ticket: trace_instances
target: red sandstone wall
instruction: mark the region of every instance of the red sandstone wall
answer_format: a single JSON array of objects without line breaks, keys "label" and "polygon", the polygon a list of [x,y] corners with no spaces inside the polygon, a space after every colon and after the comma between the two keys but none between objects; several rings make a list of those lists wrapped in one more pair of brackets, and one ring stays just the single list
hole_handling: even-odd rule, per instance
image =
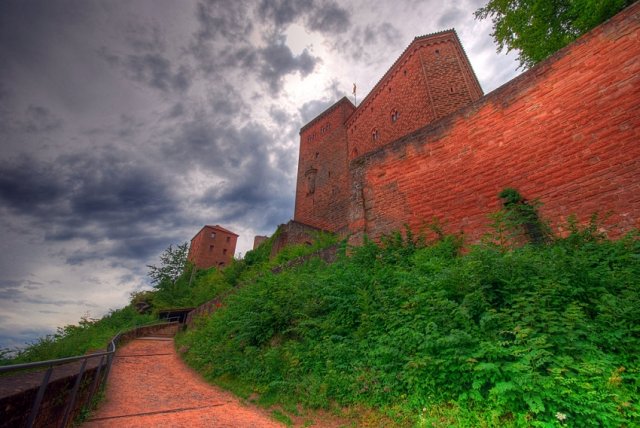
[{"label": "red sandstone wall", "polygon": [[[349,146],[349,158],[353,159],[412,132],[482,97],[482,91],[454,31],[448,31],[415,40],[407,49],[363,101],[356,111],[347,121]],[[397,119],[393,120],[392,115],[397,110]],[[377,131],[376,138],[372,135]]]},{"label": "red sandstone wall", "polygon": [[[237,240],[237,236],[214,227],[209,226],[205,226],[191,241],[188,258],[197,268],[206,269],[215,266],[225,266],[229,265],[235,252]],[[215,233],[215,238],[211,236],[211,232]]]},{"label": "red sandstone wall", "polygon": [[345,230],[347,225],[346,221],[349,204],[347,145],[346,129],[344,123],[354,109],[353,104],[344,97],[328,110],[302,129],[300,134],[301,138],[296,193],[296,200],[294,221],[332,232]]},{"label": "red sandstone wall", "polygon": [[528,199],[538,198],[544,203],[542,214],[558,226],[573,212],[583,221],[595,212],[614,212],[608,221],[624,230],[640,226],[640,53],[640,2],[636,4],[534,68],[466,108],[388,145],[352,161],[350,165],[351,183],[349,230],[355,233],[354,242],[365,233],[376,238],[408,223],[415,231],[436,216],[446,221],[450,232],[463,231],[473,241],[487,229],[487,214],[500,208],[497,193],[505,187],[515,187]]}]

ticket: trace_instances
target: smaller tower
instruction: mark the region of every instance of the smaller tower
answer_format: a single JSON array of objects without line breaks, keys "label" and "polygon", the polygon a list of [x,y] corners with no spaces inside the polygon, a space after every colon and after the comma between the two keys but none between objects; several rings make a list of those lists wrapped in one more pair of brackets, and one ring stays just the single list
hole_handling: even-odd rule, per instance
[{"label": "smaller tower", "polygon": [[191,262],[199,269],[207,269],[211,267],[216,267],[221,268],[229,265],[235,252],[238,235],[218,225],[206,225],[192,238],[187,259]]}]

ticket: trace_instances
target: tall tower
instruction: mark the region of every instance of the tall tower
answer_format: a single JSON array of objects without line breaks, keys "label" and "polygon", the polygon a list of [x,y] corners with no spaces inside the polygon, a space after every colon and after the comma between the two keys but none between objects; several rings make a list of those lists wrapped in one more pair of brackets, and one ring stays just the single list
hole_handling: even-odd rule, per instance
[{"label": "tall tower", "polygon": [[362,192],[352,193],[350,164],[353,160],[380,149],[384,145],[397,140],[469,104],[482,97],[483,92],[454,30],[449,30],[415,38],[364,99],[357,108],[345,97],[340,100],[302,128],[300,132],[300,154],[299,158],[294,221],[333,232],[346,232],[355,228],[354,222],[364,221],[364,203]]},{"label": "tall tower", "polygon": [[298,169],[294,220],[317,228],[334,232],[345,231],[347,224],[348,196],[348,168],[346,120],[356,108],[345,96],[344,97],[303,127],[300,131],[300,149]]}]

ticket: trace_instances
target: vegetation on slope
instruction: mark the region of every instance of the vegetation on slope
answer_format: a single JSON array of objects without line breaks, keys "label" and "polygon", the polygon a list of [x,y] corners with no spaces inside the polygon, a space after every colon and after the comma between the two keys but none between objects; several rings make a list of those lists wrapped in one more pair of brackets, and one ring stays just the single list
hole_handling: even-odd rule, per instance
[{"label": "vegetation on slope", "polygon": [[58,328],[55,334],[43,337],[21,350],[17,351],[4,350],[0,351],[0,364],[14,364],[54,359],[84,354],[90,351],[104,351],[108,343],[117,333],[131,328],[135,326],[151,322],[155,317],[140,314],[130,305],[124,308],[112,311],[98,320],[83,317],[77,325],[69,325]]},{"label": "vegetation on slope", "polygon": [[[130,303],[124,308],[111,311],[100,319],[92,319],[87,316],[83,317],[76,326],[72,324],[58,328],[56,333],[38,339],[21,350],[0,349],[0,365],[47,360],[80,355],[92,350],[104,350],[109,342],[116,334],[157,319],[160,309],[195,307],[231,290],[240,283],[250,282],[253,277],[278,265],[303,255],[308,254],[335,243],[336,239],[333,235],[318,233],[312,246],[301,245],[288,247],[272,260],[269,259],[272,244],[276,238],[277,232],[265,244],[255,251],[250,251],[244,259],[234,260],[225,270],[211,269],[194,271],[192,266],[186,261],[187,251],[186,244],[168,247],[161,256],[159,266],[150,266],[149,276],[153,285],[153,290],[132,293]],[[137,304],[144,303],[147,308],[142,314],[137,311]]]},{"label": "vegetation on slope", "polygon": [[329,266],[317,259],[275,275],[256,276],[254,283],[227,297],[225,306],[178,339],[187,361],[213,381],[246,395],[257,391],[263,403],[301,403],[309,407],[362,406],[373,407],[394,415],[401,425],[436,426],[632,426],[640,423],[640,410],[638,406],[640,342],[640,241],[635,233],[613,242],[600,235],[595,222],[583,230],[573,225],[569,237],[539,240],[537,244],[521,245],[533,217],[513,214],[530,203],[520,200],[494,217],[498,231],[482,244],[462,250],[461,238],[441,235],[426,245],[410,235],[395,234],[379,246],[369,241]]}]

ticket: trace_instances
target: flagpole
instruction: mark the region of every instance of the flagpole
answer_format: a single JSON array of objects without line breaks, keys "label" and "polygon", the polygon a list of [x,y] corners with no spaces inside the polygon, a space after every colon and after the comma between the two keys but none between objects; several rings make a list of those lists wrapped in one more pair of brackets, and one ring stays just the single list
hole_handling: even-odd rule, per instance
[{"label": "flagpole", "polygon": [[356,85],[357,84],[353,83],[353,92],[354,100],[354,104],[357,108],[357,98],[356,89]]}]

